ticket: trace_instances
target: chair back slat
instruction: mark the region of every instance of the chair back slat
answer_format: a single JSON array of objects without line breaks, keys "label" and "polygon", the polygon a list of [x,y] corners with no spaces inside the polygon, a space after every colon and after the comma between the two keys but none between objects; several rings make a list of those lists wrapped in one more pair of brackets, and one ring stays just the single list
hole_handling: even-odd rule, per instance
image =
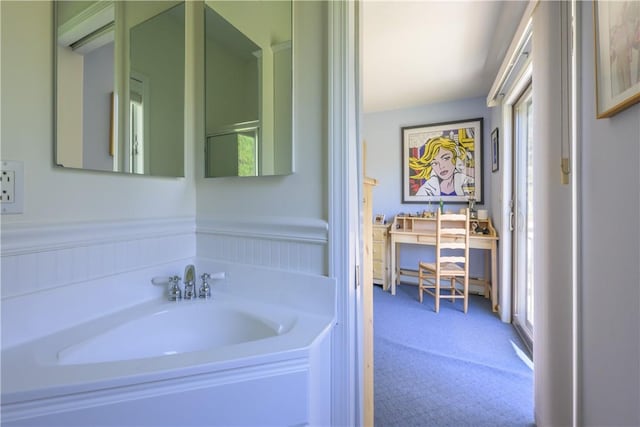
[{"label": "chair back slat", "polygon": [[465,249],[466,245],[464,241],[462,242],[441,242],[441,249]]},{"label": "chair back slat", "polygon": [[466,233],[464,229],[460,228],[464,226],[464,222],[463,221],[461,227],[460,227],[456,228],[442,228],[440,232],[441,236],[464,236]]},{"label": "chair back slat", "polygon": [[441,256],[440,259],[440,263],[441,265],[449,263],[450,264],[458,264],[456,263],[465,264],[467,259],[463,256]]},{"label": "chair back slat", "polygon": [[442,221],[463,221],[463,222],[467,220],[467,216],[466,214],[452,213],[440,213],[441,222]]},{"label": "chair back slat", "polygon": [[[464,214],[444,213],[438,212],[436,219],[436,265],[446,263],[453,263],[458,264],[466,271],[468,271],[469,243],[469,213],[467,208]],[[444,249],[448,252],[443,254]]]}]

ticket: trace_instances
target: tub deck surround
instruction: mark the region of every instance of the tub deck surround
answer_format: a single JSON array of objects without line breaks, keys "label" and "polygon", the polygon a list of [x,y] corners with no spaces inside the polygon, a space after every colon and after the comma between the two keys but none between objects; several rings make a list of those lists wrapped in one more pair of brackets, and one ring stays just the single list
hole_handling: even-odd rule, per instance
[{"label": "tub deck surround", "polygon": [[[198,277],[204,272],[214,273],[219,272],[225,272],[225,280],[210,280],[211,289],[219,293],[230,294],[250,300],[255,300],[279,306],[283,305],[306,313],[324,316],[335,311],[336,281],[320,275],[301,272],[294,272],[273,268],[238,263],[226,262],[200,256],[196,258],[196,273]],[[198,286],[202,282],[198,278]]]},{"label": "tub deck surround", "polygon": [[152,300],[161,300],[165,292],[165,287],[150,285],[150,278],[158,276],[169,276],[184,269],[185,264],[193,263],[193,258],[187,258],[160,265],[129,272],[111,275],[92,280],[64,285],[19,296],[3,298],[1,314],[2,350],[46,336],[121,310]]},{"label": "tub deck surround", "polygon": [[[221,372],[278,362],[302,359],[308,356],[308,350],[316,338],[324,335],[330,327],[331,317],[311,314],[272,305],[236,298],[230,295],[214,294],[213,300],[177,302],[152,301],[5,351],[2,355],[2,394],[3,416],[8,405],[40,399],[51,399],[77,393],[91,394],[119,387],[124,391],[129,386],[215,372]],[[145,337],[144,333],[130,337],[132,345],[140,345],[140,341],[161,340],[165,337],[168,351],[176,351],[176,354],[147,357],[134,357],[125,343],[113,342],[113,348],[102,350],[103,359],[112,359],[100,362],[76,360],[73,364],[58,359],[73,346],[91,344],[92,338],[111,331],[115,328],[160,313],[166,310],[175,310],[184,315],[180,326],[184,328],[201,327],[186,311],[206,306],[212,309],[234,310],[260,320],[275,330],[273,336],[235,344],[219,345],[212,343],[210,347],[195,351],[171,347],[172,336],[177,330],[167,332],[159,326],[158,330],[146,332],[153,338]],[[230,325],[209,325],[214,328],[234,327]],[[203,339],[207,334],[203,331]]]},{"label": "tub deck surround", "polygon": [[[327,225],[325,221],[253,218],[234,221],[202,221],[188,218],[164,220],[25,225],[12,224],[2,225],[2,375],[1,382],[3,427],[23,425],[95,425],[97,419],[104,425],[227,425],[231,424],[324,425],[331,423],[331,337],[335,323],[336,281],[326,275]],[[226,272],[224,280],[210,280],[212,300],[168,302],[165,287],[151,285],[152,277],[182,275],[187,264],[196,265],[197,289],[201,283],[200,274]],[[207,321],[221,328],[234,319],[245,326],[236,331],[241,336],[225,339],[213,333],[199,336],[193,331]],[[195,334],[175,348],[164,348],[167,324],[175,324]],[[181,313],[208,306],[235,314],[204,318],[194,310],[192,319]],[[129,343],[148,344],[146,349],[135,348],[120,341],[130,336]],[[175,310],[175,315],[162,316],[165,307]],[[157,320],[157,330],[142,331]],[[199,342],[209,340],[211,346],[201,347]],[[170,316],[180,317],[180,322],[170,322]]]},{"label": "tub deck surround", "polygon": [[[212,299],[168,302],[163,287],[150,284],[151,277],[170,273],[152,274],[141,285],[153,298],[135,305],[7,348],[2,350],[2,417],[8,426],[25,424],[82,425],[109,414],[113,421],[105,424],[118,425],[125,421],[116,414],[125,407],[140,410],[164,405],[162,410],[139,422],[145,425],[170,425],[166,399],[170,396],[179,405],[207,405],[211,396],[215,396],[217,408],[231,407],[220,418],[208,412],[188,417],[189,422],[211,425],[238,420],[251,424],[273,411],[268,405],[278,404],[281,417],[273,420],[277,424],[312,424],[328,414],[330,362],[330,332],[335,321],[335,280],[322,276],[277,270],[198,258],[189,261],[196,265],[196,275],[225,271],[225,280],[212,280]],[[197,328],[237,328],[238,337],[222,337],[205,329],[198,333]],[[244,395],[253,396],[254,402],[238,403]],[[187,329],[190,336],[184,339],[173,339],[180,334]],[[28,306],[28,299],[41,296],[37,295],[19,297]],[[136,274],[117,276],[124,281]],[[213,315],[206,314],[208,309],[219,311]],[[13,323],[3,312],[3,320]],[[236,326],[229,325],[234,319],[239,321]]]}]

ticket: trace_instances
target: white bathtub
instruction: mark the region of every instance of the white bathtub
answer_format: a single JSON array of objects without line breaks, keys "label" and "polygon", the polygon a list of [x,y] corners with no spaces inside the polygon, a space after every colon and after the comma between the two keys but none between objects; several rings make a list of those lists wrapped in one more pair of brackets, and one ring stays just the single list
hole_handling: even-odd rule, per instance
[{"label": "white bathtub", "polygon": [[264,312],[258,314],[226,304],[211,301],[196,300],[187,302],[169,302],[162,304],[153,303],[148,306],[135,308],[131,314],[136,317],[132,319],[110,318],[106,324],[97,327],[105,330],[66,347],[57,352],[57,363],[62,365],[113,362],[213,350],[277,336],[290,330],[296,320],[296,316]]},{"label": "white bathtub", "polygon": [[224,293],[214,295],[214,299],[173,302],[154,300],[3,351],[2,356],[2,425],[150,425],[309,424],[310,390],[315,373],[311,373],[312,365],[328,355],[330,318],[285,306],[254,301]]}]

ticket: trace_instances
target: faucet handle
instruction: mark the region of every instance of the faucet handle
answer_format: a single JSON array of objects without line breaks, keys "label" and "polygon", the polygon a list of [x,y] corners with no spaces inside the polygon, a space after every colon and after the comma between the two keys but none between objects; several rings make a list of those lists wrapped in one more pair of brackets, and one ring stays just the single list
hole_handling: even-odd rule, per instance
[{"label": "faucet handle", "polygon": [[208,281],[210,278],[210,274],[208,273],[204,273],[202,275],[201,274],[202,284],[199,290],[199,298],[201,298],[206,299],[211,297],[211,290]]},{"label": "faucet handle", "polygon": [[177,301],[182,299],[182,291],[179,284],[181,279],[179,276],[173,276],[169,278],[168,297],[169,301]]},{"label": "faucet handle", "polygon": [[151,279],[151,283],[154,285],[166,285],[170,283],[171,283],[172,277],[164,276],[156,276]]}]

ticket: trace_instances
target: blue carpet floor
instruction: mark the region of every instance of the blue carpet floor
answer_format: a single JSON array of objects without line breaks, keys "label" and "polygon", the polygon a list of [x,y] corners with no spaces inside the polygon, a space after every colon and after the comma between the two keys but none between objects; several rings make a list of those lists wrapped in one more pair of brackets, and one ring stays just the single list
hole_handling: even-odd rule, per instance
[{"label": "blue carpet floor", "polygon": [[427,295],[423,304],[418,303],[416,286],[400,285],[395,296],[374,285],[374,374],[375,426],[533,426],[533,371],[516,353],[514,346],[525,349],[511,325],[500,322],[497,316],[491,312],[489,300],[479,296],[471,296],[467,315],[462,312],[462,302],[441,301],[440,314],[433,311],[433,299]]}]

